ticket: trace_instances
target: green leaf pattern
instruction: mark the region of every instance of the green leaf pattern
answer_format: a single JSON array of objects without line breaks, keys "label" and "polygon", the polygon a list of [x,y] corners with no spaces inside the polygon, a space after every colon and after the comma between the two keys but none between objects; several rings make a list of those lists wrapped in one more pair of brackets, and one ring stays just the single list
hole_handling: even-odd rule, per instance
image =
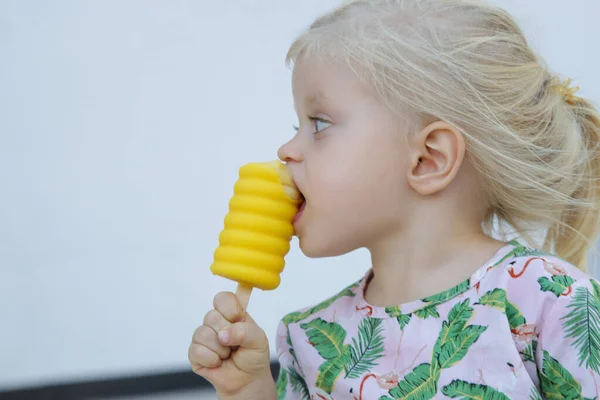
[{"label": "green leaf pattern", "polygon": [[403,314],[399,306],[393,306],[385,308],[386,315],[387,314],[391,317],[395,317],[397,320],[399,324],[401,331],[402,329],[403,331],[410,321],[412,314]]},{"label": "green leaf pattern", "polygon": [[346,372],[345,378],[355,379],[361,376],[377,365],[376,359],[383,357],[384,353],[383,320],[376,318],[364,318],[359,326],[358,339],[353,338],[349,356],[348,363],[345,368]]},{"label": "green leaf pattern", "polygon": [[448,386],[443,387],[442,392],[445,395],[451,398],[461,399],[465,400],[469,399],[476,400],[510,400],[507,396],[489,386],[471,383],[460,380],[454,380]]},{"label": "green leaf pattern", "polygon": [[597,297],[597,284],[591,293],[586,287],[578,287],[567,307],[570,311],[564,318],[563,328],[567,338],[573,339],[573,345],[577,350],[579,363],[591,369],[600,375],[600,298]]},{"label": "green leaf pattern", "polygon": [[306,332],[309,341],[317,350],[321,357],[327,361],[319,366],[317,378],[315,385],[321,388],[328,393],[331,393],[334,384],[336,380],[341,374],[347,362],[348,352],[348,345],[344,345],[344,341],[346,336],[346,332],[341,325],[325,321],[322,319],[318,318],[308,323],[301,324],[301,326]]},{"label": "green leaf pattern", "polygon": [[511,329],[515,328],[526,323],[525,319],[517,307],[507,299],[506,291],[500,288],[496,288],[484,294],[476,305],[486,305],[497,309],[505,313],[508,319],[509,325]]},{"label": "green leaf pattern", "polygon": [[524,362],[536,362],[536,358],[537,344],[538,344],[537,340],[532,340],[531,342],[526,345],[524,350],[520,353]]},{"label": "green leaf pattern", "polygon": [[279,376],[276,383],[276,388],[277,396],[278,400],[286,399],[285,398],[287,393],[288,379],[288,374],[286,370],[282,368],[281,370],[280,368]]},{"label": "green leaf pattern", "polygon": [[537,388],[533,387],[530,392],[530,395],[529,400],[543,400]]},{"label": "green leaf pattern", "polygon": [[303,377],[301,377],[299,373],[294,369],[289,369],[288,374],[289,380],[293,393],[298,394],[302,400],[311,400],[310,392],[307,384]]},{"label": "green leaf pattern", "polygon": [[356,297],[354,290],[360,283],[354,283],[343,290],[339,293],[335,295],[313,307],[312,307],[305,311],[301,312],[293,312],[287,315],[283,318],[283,322],[286,326],[292,323],[296,323],[304,320],[308,318],[318,312],[328,308],[338,299],[344,297]]},{"label": "green leaf pattern", "polygon": [[426,319],[429,317],[439,318],[439,314],[436,307],[434,306],[428,306],[423,308],[422,308],[415,311],[414,314],[418,317],[422,319]]},{"label": "green leaf pattern", "polygon": [[394,399],[420,399],[424,400],[431,399],[437,392],[438,383],[442,370],[452,367],[465,357],[469,349],[478,339],[487,327],[476,325],[468,325],[468,321],[472,318],[474,309],[469,305],[471,300],[467,299],[455,305],[449,313],[448,319],[443,322],[442,329],[434,346],[431,362],[421,364],[399,382],[397,387],[390,390],[389,394]]},{"label": "green leaf pattern", "polygon": [[543,353],[543,366],[540,375],[540,385],[546,398],[551,399],[583,399],[581,392],[581,386],[564,367],[545,350]]},{"label": "green leaf pattern", "polygon": [[422,319],[427,319],[428,317],[439,318],[439,314],[437,310],[437,306],[446,302],[465,292],[470,286],[470,280],[468,279],[450,289],[438,294],[424,298],[421,302],[428,303],[428,304],[419,309],[414,312],[416,316]]},{"label": "green leaf pattern", "polygon": [[546,292],[551,292],[558,297],[567,293],[568,293],[569,288],[575,281],[572,277],[568,276],[552,276],[551,280],[546,277],[539,277],[538,281],[541,291]]},{"label": "green leaf pattern", "polygon": [[439,294],[438,294],[424,298],[422,301],[426,303],[441,304],[465,292],[469,288],[470,284],[470,280],[465,280],[454,287]]},{"label": "green leaf pattern", "polygon": [[426,399],[430,399],[437,393],[437,380],[431,376],[431,364],[425,363],[418,366],[411,372],[405,376],[403,381],[399,382],[398,386],[390,390],[389,394],[391,395],[393,399],[403,399],[407,400],[416,399],[422,400]]}]

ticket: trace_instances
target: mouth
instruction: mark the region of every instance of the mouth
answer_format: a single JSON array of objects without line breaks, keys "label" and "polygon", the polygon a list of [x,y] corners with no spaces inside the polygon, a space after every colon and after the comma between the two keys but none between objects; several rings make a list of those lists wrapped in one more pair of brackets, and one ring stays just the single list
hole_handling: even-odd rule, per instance
[{"label": "mouth", "polygon": [[301,202],[299,206],[298,211],[294,217],[293,222],[292,222],[294,225],[299,221],[303,214],[305,208],[306,202],[305,198],[301,194]]},{"label": "mouth", "polygon": [[300,219],[304,211],[306,203],[306,198],[301,187],[298,182],[292,174],[290,168],[284,168],[286,174],[282,174],[282,178],[285,190],[287,195],[291,198],[298,202],[298,210],[293,219],[292,223],[295,225]]}]

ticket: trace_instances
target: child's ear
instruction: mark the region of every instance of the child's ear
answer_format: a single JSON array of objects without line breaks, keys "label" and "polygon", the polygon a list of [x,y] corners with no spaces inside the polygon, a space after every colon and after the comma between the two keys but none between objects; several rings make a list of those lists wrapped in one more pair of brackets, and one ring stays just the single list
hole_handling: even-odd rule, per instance
[{"label": "child's ear", "polygon": [[428,195],[436,193],[444,189],[453,181],[459,170],[465,155],[465,143],[463,135],[454,126],[442,121],[438,121],[430,124],[409,139],[409,145],[410,167],[407,174],[407,182],[415,191],[422,195]]}]

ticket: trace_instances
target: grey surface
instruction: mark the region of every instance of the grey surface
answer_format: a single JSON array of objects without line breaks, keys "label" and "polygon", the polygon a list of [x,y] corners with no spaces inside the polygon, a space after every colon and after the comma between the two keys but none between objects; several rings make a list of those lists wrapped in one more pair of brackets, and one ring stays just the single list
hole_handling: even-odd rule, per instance
[{"label": "grey surface", "polygon": [[213,390],[194,390],[190,391],[182,391],[171,393],[165,393],[152,395],[140,396],[134,396],[105,399],[94,399],[97,400],[217,400],[217,396],[215,394]]}]

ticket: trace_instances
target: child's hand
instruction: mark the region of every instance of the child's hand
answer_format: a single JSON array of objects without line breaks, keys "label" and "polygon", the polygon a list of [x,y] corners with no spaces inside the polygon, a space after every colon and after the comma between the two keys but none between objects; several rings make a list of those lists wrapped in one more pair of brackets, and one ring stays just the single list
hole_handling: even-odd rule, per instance
[{"label": "child's hand", "polygon": [[[220,397],[250,398],[248,391],[256,394],[257,398],[270,398],[270,392],[274,393],[274,384],[270,369],[269,344],[264,331],[254,322],[250,316],[244,313],[234,293],[223,292],[216,295],[214,299],[214,309],[208,312],[204,319],[203,325],[196,329],[193,336],[188,355],[193,371],[208,380],[215,388]],[[262,390],[267,390],[262,397]]]}]

